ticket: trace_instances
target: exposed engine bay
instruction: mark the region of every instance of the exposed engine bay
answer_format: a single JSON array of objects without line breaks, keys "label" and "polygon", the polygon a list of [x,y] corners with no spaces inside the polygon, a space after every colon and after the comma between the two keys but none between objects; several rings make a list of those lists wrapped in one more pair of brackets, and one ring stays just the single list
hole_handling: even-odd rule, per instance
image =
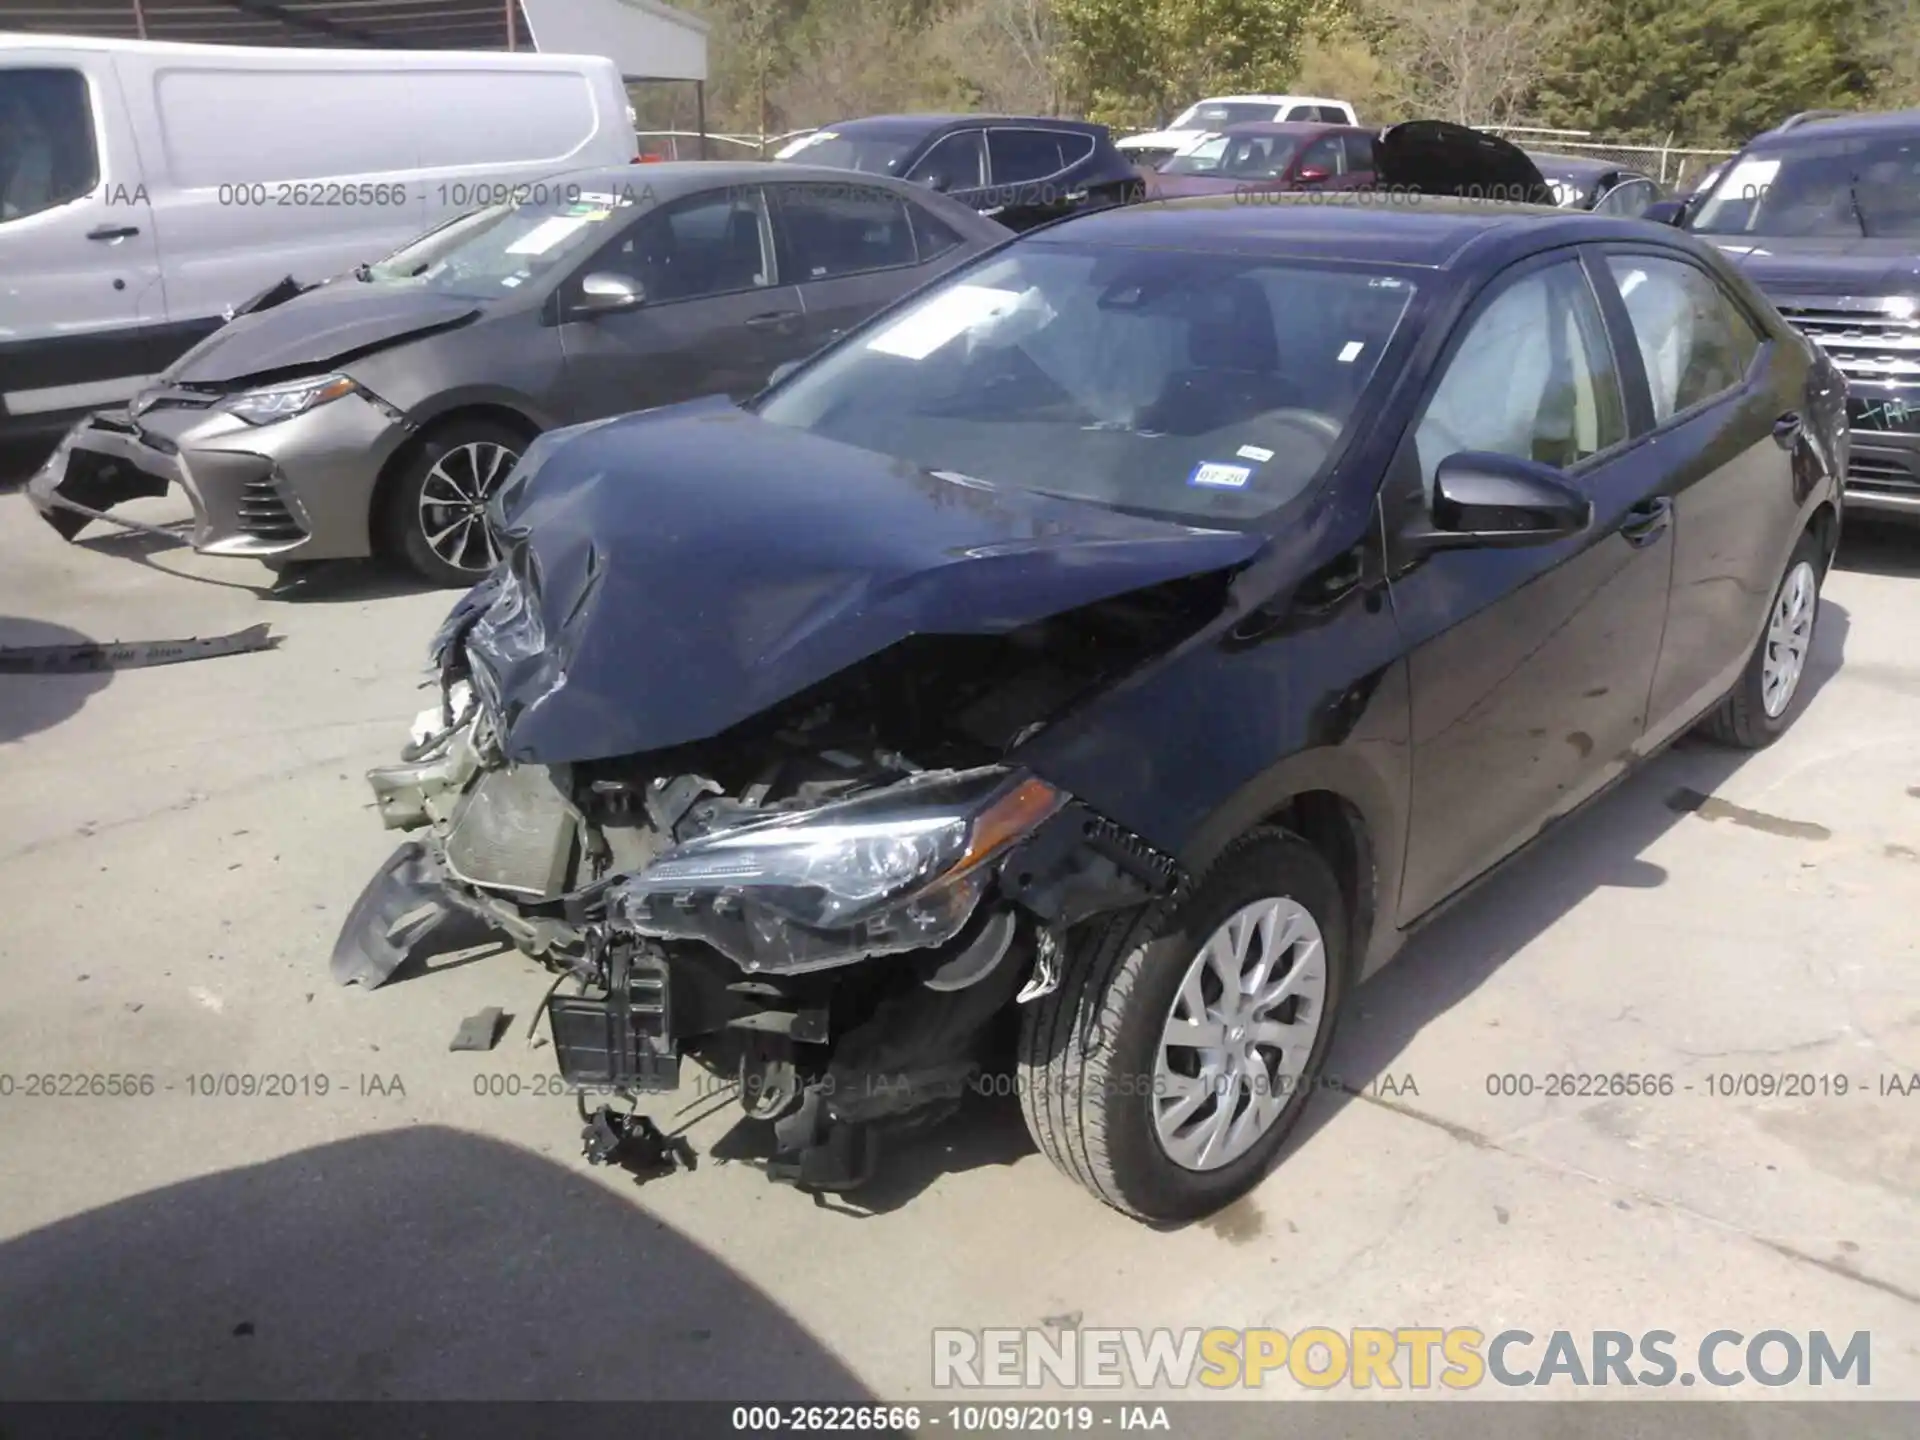
[{"label": "exposed engine bay", "polygon": [[[561,976],[545,1010],[561,1072],[574,1087],[629,1098],[676,1089],[683,1057],[736,1085],[745,1113],[774,1127],[773,1174],[822,1191],[852,1189],[872,1175],[879,1136],[937,1122],[956,1108],[987,1056],[997,1023],[1059,982],[1056,959],[1063,931],[1099,912],[1143,903],[1182,884],[1176,863],[1017,763],[1021,743],[1219,614],[1228,578],[1221,571],[1157,584],[995,635],[914,635],[706,741],[641,754],[546,765],[507,756],[497,648],[474,637],[525,610],[508,567],[457,608],[435,645],[442,702],[418,720],[402,761],[368,775],[385,825],[412,833],[354,906],[332,959],[336,980],[376,987],[410,956],[432,953],[462,926],[499,935]],[[601,1110],[587,1129],[588,1158],[604,1160],[650,1122]]]}]

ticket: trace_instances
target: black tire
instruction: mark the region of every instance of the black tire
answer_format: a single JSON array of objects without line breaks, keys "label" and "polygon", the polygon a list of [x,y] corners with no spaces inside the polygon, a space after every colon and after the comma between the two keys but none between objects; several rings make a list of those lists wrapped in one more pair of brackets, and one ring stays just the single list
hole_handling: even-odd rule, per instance
[{"label": "black tire", "polygon": [[[1147,1221],[1188,1221],[1219,1210],[1259,1183],[1317,1087],[1347,988],[1349,926],[1340,886],[1325,860],[1303,840],[1277,829],[1258,829],[1230,846],[1176,910],[1157,905],[1097,919],[1074,931],[1064,946],[1060,987],[1023,1009],[1018,1058],[1019,1091],[1025,1122],[1037,1146],[1057,1167],[1115,1209]],[[1153,1077],[1161,1036],[1186,972],[1207,939],[1245,905],[1270,897],[1293,900],[1305,909],[1321,931],[1327,975],[1321,1019],[1304,1071],[1292,1085],[1277,1119],[1244,1154],[1215,1170],[1188,1169],[1172,1161],[1155,1131]]]},{"label": "black tire", "polygon": [[[1767,626],[1734,687],[1699,726],[1704,735],[1718,744],[1753,751],[1766,747],[1784,733],[1803,706],[1807,693],[1804,668],[1818,632],[1820,596],[1830,557],[1818,534],[1810,530],[1799,540],[1770,599],[1767,614]],[[1765,700],[1765,680],[1772,624],[1788,585],[1801,565],[1811,567],[1813,588],[1812,617],[1805,641],[1809,655],[1787,701],[1777,714],[1769,714]]]},{"label": "black tire", "polygon": [[485,532],[472,526],[442,542],[443,550],[460,541],[459,554],[473,563],[462,565],[436,551],[427,523],[429,513],[451,523],[461,508],[453,503],[425,511],[422,502],[447,493],[444,480],[434,480],[435,497],[423,495],[438,465],[459,484],[466,484],[472,468],[462,462],[469,456],[491,457],[493,446],[508,457],[479,477],[481,504],[496,491],[530,441],[527,434],[492,419],[455,418],[430,432],[400,463],[401,467],[385,490],[381,513],[376,519],[383,550],[429,583],[449,587],[469,587],[484,577],[490,568]]}]

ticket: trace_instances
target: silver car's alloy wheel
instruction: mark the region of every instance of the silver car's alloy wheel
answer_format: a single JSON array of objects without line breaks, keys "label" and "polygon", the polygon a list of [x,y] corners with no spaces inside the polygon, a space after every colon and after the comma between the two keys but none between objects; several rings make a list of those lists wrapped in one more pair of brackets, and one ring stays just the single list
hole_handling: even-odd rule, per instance
[{"label": "silver car's alloy wheel", "polygon": [[1181,983],[1164,1026],[1156,1062],[1153,1093],[1154,1129],[1167,1158],[1188,1171],[1213,1171],[1243,1156],[1277,1122],[1300,1084],[1325,1017],[1328,978],[1325,948],[1318,924],[1301,904],[1276,896],[1249,904],[1228,918],[1200,948]]},{"label": "silver car's alloy wheel", "polygon": [[487,514],[487,502],[518,461],[517,453],[492,441],[474,441],[446,451],[429,470],[420,487],[419,520],[422,535],[434,555],[456,569],[479,574],[492,569],[502,556]]},{"label": "silver car's alloy wheel", "polygon": [[1803,560],[1794,565],[1783,580],[1774,605],[1765,640],[1761,679],[1761,700],[1768,718],[1778,719],[1794,698],[1805,668],[1818,600],[1818,582],[1812,565]]}]

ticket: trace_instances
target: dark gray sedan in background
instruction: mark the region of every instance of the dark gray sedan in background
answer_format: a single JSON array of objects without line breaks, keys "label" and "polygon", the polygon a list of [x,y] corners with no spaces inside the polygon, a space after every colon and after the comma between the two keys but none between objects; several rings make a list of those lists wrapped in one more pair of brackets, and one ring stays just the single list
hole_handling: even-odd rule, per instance
[{"label": "dark gray sedan in background", "polygon": [[181,486],[194,510],[193,544],[200,552],[256,558],[280,570],[314,561],[390,555],[436,583],[471,584],[499,558],[485,503],[533,437],[547,429],[721,392],[741,400],[760,390],[778,366],[802,358],[933,276],[1010,236],[1010,232],[957,201],[906,182],[786,163],[686,163],[566,174],[528,188],[518,201],[450,221],[381,263],[302,291],[290,283],[264,296],[188,353],[124,410],[100,412],[72,430],[28,487],[35,508],[69,540],[114,504]]}]

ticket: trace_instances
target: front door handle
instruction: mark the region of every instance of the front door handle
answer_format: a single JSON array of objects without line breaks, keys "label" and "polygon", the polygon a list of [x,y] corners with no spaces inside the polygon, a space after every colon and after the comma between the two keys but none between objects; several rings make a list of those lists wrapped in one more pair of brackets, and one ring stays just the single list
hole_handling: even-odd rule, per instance
[{"label": "front door handle", "polygon": [[1629,509],[1619,531],[1629,543],[1637,547],[1649,544],[1668,528],[1671,521],[1672,502],[1670,497],[1660,496],[1639,503]]},{"label": "front door handle", "polygon": [[1772,428],[1773,439],[1784,449],[1791,449],[1802,433],[1804,426],[1803,416],[1796,412],[1787,412],[1777,419]]},{"label": "front door handle", "polygon": [[98,241],[115,241],[135,236],[140,233],[138,226],[100,226],[88,232],[86,238]]},{"label": "front door handle", "polygon": [[778,311],[764,313],[749,317],[745,323],[749,328],[759,331],[767,331],[788,329],[801,318],[798,311]]}]

